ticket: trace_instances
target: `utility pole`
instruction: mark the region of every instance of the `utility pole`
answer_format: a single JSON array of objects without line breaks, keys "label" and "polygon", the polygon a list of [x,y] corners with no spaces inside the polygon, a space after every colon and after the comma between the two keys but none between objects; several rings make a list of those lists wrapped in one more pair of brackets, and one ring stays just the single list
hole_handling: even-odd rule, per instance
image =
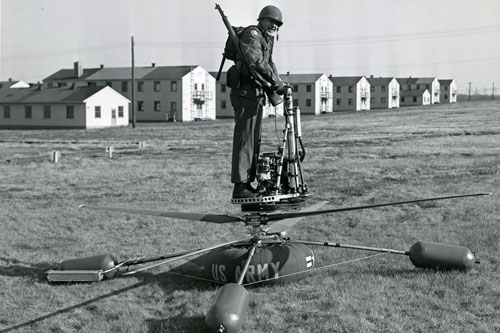
[{"label": "utility pole", "polygon": [[471,98],[471,86],[472,82],[468,82],[469,86],[469,90],[468,99],[470,102]]},{"label": "utility pole", "polygon": [[135,101],[135,87],[134,58],[134,38],[135,37],[131,36],[131,88],[132,92],[131,97],[131,102],[132,122],[132,127],[135,128],[136,126],[136,122]]}]

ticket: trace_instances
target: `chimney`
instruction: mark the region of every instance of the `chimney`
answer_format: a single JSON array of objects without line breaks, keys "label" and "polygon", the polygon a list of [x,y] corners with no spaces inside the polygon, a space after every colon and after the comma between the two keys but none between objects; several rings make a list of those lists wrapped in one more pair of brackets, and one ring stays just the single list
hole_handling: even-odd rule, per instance
[{"label": "chimney", "polygon": [[290,75],[290,72],[288,70],[286,75]]},{"label": "chimney", "polygon": [[370,75],[370,78],[374,78],[374,76],[372,75]]},{"label": "chimney", "polygon": [[9,78],[8,81],[11,82],[12,82],[12,78]]},{"label": "chimney", "polygon": [[74,77],[80,78],[83,74],[83,69],[81,64],[77,61],[75,62],[74,63]]},{"label": "chimney", "polygon": [[100,69],[103,69],[104,67],[104,65],[102,64],[100,64]]},{"label": "chimney", "polygon": [[156,64],[154,63],[153,63],[150,65],[154,68]]}]

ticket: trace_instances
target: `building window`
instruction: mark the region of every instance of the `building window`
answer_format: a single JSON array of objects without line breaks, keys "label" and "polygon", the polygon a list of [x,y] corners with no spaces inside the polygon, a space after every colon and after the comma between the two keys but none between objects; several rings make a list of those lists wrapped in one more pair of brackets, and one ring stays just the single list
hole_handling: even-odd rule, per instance
[{"label": "building window", "polygon": [[4,118],[6,119],[10,119],[11,115],[10,110],[10,105],[5,105],[3,106],[3,110]]},{"label": "building window", "polygon": [[405,97],[402,96],[401,98],[401,102],[405,102]]},{"label": "building window", "polygon": [[381,86],[381,90],[382,92],[386,92],[386,86]]},{"label": "building window", "polygon": [[176,92],[177,90],[177,81],[171,81],[171,90],[172,92]]},{"label": "building window", "polygon": [[227,90],[226,85],[227,84],[221,84],[220,88],[221,86],[221,92],[226,92],[226,88]]},{"label": "building window", "polygon": [[144,90],[144,81],[138,81],[137,84],[137,91],[139,92],[143,92]]},{"label": "building window", "polygon": [[341,99],[337,98],[339,99],[336,99],[336,105],[340,106],[341,104]]},{"label": "building window", "polygon": [[142,101],[138,101],[137,104],[137,110],[141,112],[145,111],[144,110],[144,102]]},{"label": "building window", "polygon": [[349,86],[348,91],[350,93],[352,93],[354,89],[354,87],[353,86]]},{"label": "building window", "polygon": [[154,81],[154,90],[155,92],[159,92],[160,90],[160,81]]},{"label": "building window", "polygon": [[154,111],[157,112],[161,111],[161,106],[160,101],[154,101]]},{"label": "building window", "polygon": [[221,100],[221,109],[226,109],[227,107],[227,105],[226,100]]},{"label": "building window", "polygon": [[128,82],[126,81],[122,81],[121,84],[121,88],[122,92],[127,92],[128,90]]},{"label": "building window", "polygon": [[381,97],[381,103],[386,103],[386,97]]},{"label": "building window", "polygon": [[311,92],[312,88],[310,84],[306,85],[306,92]]},{"label": "building window", "polygon": [[95,106],[95,118],[101,118],[101,106]]},{"label": "building window", "polygon": [[370,92],[374,93],[375,90],[375,86],[371,85],[370,88]]},{"label": "building window", "polygon": [[298,85],[293,85],[293,92],[298,92]]},{"label": "building window", "polygon": [[312,105],[312,100],[310,99],[306,99],[306,106],[309,107]]},{"label": "building window", "polygon": [[298,99],[293,99],[293,104],[294,106],[298,106]]},{"label": "building window", "polygon": [[32,117],[32,109],[31,105],[25,105],[25,118],[27,119],[31,119]]},{"label": "building window", "polygon": [[420,85],[418,83],[416,86],[417,91],[419,88],[420,90]]},{"label": "building window", "polygon": [[177,106],[176,102],[171,102],[170,105],[170,109],[171,111],[175,111],[177,110]]},{"label": "building window", "polygon": [[112,111],[112,119],[116,119],[116,109],[113,108],[111,111]]},{"label": "building window", "polygon": [[106,81],[106,86],[112,87],[112,82],[110,81]]},{"label": "building window", "polygon": [[448,95],[446,93],[444,96],[444,99],[448,99]]},{"label": "building window", "polygon": [[448,91],[448,86],[444,86],[444,90],[447,91]]},{"label": "building window", "polygon": [[69,119],[74,119],[74,106],[72,105],[67,105],[66,108],[66,118]]},{"label": "building window", "polygon": [[373,97],[370,98],[370,103],[374,103],[375,102],[375,98]]},{"label": "building window", "polygon": [[353,104],[353,100],[354,99],[350,98],[348,100],[348,105],[353,105],[354,103]]},{"label": "building window", "polygon": [[44,119],[50,119],[51,117],[51,109],[50,105],[44,105],[43,107]]},{"label": "building window", "polygon": [[417,97],[415,96],[413,96],[413,102],[417,102]]},{"label": "building window", "polygon": [[122,106],[118,106],[118,116],[119,118],[123,118],[124,116],[124,107]]},{"label": "building window", "polygon": [[336,88],[336,92],[339,93],[341,93],[341,86],[337,86]]}]

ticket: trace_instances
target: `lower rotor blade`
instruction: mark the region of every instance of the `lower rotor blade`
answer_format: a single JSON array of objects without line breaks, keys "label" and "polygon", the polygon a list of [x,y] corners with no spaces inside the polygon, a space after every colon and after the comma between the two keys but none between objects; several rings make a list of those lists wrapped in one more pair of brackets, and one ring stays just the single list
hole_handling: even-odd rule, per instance
[{"label": "lower rotor blade", "polygon": [[147,215],[165,217],[181,219],[214,223],[226,223],[243,222],[243,220],[239,217],[232,216],[228,215],[208,214],[194,213],[178,212],[170,212],[153,210],[129,208],[97,206],[87,205],[79,205],[79,208],[88,208],[96,210],[112,211],[132,214]]},{"label": "lower rotor blade", "polygon": [[[301,221],[304,217],[303,215],[302,217],[298,217],[290,218],[274,223],[267,231],[268,234],[283,233],[287,231],[297,223]],[[324,201],[320,202],[305,208],[299,212],[303,212],[316,211],[323,206],[329,202],[327,201]]]},{"label": "lower rotor blade", "polygon": [[317,211],[307,212],[286,213],[272,214],[266,216],[266,222],[275,221],[292,218],[312,216],[332,213],[350,211],[390,206],[423,202],[440,200],[478,196],[491,195],[491,193],[480,193],[476,194],[458,195],[453,196],[439,197],[424,199],[405,201],[378,204],[362,206],[341,208]]},{"label": "lower rotor blade", "polygon": [[246,239],[237,240],[217,245],[202,249],[188,252],[186,254],[175,257],[152,265],[131,271],[121,274],[123,276],[135,274],[142,271],[148,270],[155,267],[169,263],[186,258],[192,256],[200,254],[213,250],[242,242],[248,241],[252,238],[244,238]]}]

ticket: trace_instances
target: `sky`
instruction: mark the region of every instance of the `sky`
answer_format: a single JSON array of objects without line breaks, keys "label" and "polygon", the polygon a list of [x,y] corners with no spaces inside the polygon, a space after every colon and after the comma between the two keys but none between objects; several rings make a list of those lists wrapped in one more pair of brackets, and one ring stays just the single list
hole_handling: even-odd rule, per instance
[{"label": "sky", "polygon": [[[470,81],[473,92],[490,94],[494,85],[500,88],[500,0],[494,0],[234,0],[217,0],[233,26],[256,24],[259,11],[266,5],[271,4],[281,8],[284,23],[279,32],[279,40],[275,43],[274,60],[280,73],[322,73],[335,76],[430,77],[456,80],[460,93],[467,93]],[[198,0],[0,0],[0,80],[40,81],[62,68],[72,68],[75,61],[79,61],[85,68],[131,66],[131,36],[135,42],[135,66],[150,66],[199,65],[210,71],[218,71],[227,31],[219,14],[215,9],[216,1]],[[226,70],[231,63],[226,62]]]}]

